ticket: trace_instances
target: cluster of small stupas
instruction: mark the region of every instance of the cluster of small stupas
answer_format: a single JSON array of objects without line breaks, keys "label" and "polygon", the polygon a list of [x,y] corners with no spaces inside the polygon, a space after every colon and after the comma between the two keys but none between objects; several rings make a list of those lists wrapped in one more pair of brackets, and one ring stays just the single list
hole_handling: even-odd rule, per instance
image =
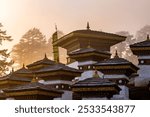
[{"label": "cluster of small stupas", "polygon": [[[133,53],[138,56],[139,63],[138,66],[123,58],[119,57],[116,50],[116,55],[112,59],[110,52],[110,47],[120,42],[125,41],[126,37],[106,32],[90,30],[89,23],[87,25],[87,29],[83,30],[77,30],[70,33],[58,39],[57,30],[53,35],[53,45],[54,61],[47,58],[46,53],[44,58],[28,65],[24,66],[20,69],[16,71],[12,70],[13,71],[9,74],[0,78],[0,99],[4,99],[31,100],[46,100],[59,99],[66,100],[77,99],[81,100],[104,99],[150,99],[150,71],[150,40],[148,35],[146,40],[142,42],[136,43],[130,46]],[[67,63],[66,65],[59,62],[59,47],[65,48],[67,51]]]}]

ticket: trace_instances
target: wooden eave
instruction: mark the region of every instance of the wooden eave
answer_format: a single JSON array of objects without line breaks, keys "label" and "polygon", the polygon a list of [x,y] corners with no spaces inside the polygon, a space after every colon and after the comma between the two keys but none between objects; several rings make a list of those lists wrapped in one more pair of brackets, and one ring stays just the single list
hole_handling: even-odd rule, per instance
[{"label": "wooden eave", "polygon": [[111,86],[102,86],[100,87],[73,87],[72,90],[74,92],[86,92],[84,91],[88,92],[95,91],[110,92],[119,92],[119,89],[116,88]]},{"label": "wooden eave", "polygon": [[28,66],[29,70],[34,70],[39,69],[50,65],[48,64],[40,64],[36,65],[34,67],[34,65],[29,67]]},{"label": "wooden eave", "polygon": [[110,58],[110,55],[109,55],[102,53],[98,53],[90,52],[86,52],[88,53],[83,53],[79,54],[69,55],[71,59],[72,58],[73,59],[81,57],[82,58],[83,57],[87,57],[92,56],[90,57],[94,56],[99,57]]},{"label": "wooden eave", "polygon": [[34,95],[43,95],[53,97],[60,97],[62,93],[62,92],[49,91],[38,89],[32,89],[30,90],[26,90],[12,91],[5,91],[6,96],[9,97],[22,96],[29,95],[27,96]]},{"label": "wooden eave", "polygon": [[113,69],[111,70],[117,69],[121,69],[119,70],[124,69],[130,69],[135,72],[137,72],[138,68],[132,65],[98,65],[100,66],[96,66],[95,65],[96,69],[100,70],[104,70]]},{"label": "wooden eave", "polygon": [[2,80],[0,81],[0,85],[7,84],[17,84],[15,85],[19,84],[17,85],[22,84],[29,83],[29,81],[23,81],[19,80],[21,81],[17,80],[12,80],[8,79],[10,80]]},{"label": "wooden eave", "polygon": [[36,72],[36,73],[39,77],[42,76],[58,76],[61,75],[59,76],[63,75],[77,77],[75,76],[80,76],[81,74],[81,72],[76,72],[61,70],[63,71],[59,70],[57,71],[50,71],[40,72]]},{"label": "wooden eave", "polygon": [[133,51],[135,51],[140,50],[138,51],[143,50],[150,50],[150,47],[131,47],[132,52]]},{"label": "wooden eave", "polygon": [[67,42],[71,40],[72,39],[74,39],[78,37],[79,38],[91,38],[104,39],[104,40],[109,39],[113,41],[118,41],[119,42],[124,41],[126,37],[121,36],[113,34],[100,34],[102,35],[97,34],[93,34],[89,32],[90,33],[81,33],[83,32],[80,33],[75,31],[73,32],[72,32],[64,36],[53,43],[53,44],[57,46],[61,46],[63,42],[64,45],[64,42]]}]

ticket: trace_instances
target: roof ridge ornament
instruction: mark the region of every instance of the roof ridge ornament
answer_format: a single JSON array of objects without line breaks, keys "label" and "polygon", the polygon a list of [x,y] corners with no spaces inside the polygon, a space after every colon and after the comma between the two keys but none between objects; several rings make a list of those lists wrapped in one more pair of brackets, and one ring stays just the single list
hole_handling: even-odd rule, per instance
[{"label": "roof ridge ornament", "polygon": [[25,65],[24,62],[22,68],[25,68]]},{"label": "roof ridge ornament", "polygon": [[89,22],[87,22],[87,30],[90,30]]},{"label": "roof ridge ornament", "polygon": [[46,52],[45,55],[44,59],[48,59],[47,56]]},{"label": "roof ridge ornament", "polygon": [[119,58],[118,52],[116,48],[114,59],[115,58]]}]

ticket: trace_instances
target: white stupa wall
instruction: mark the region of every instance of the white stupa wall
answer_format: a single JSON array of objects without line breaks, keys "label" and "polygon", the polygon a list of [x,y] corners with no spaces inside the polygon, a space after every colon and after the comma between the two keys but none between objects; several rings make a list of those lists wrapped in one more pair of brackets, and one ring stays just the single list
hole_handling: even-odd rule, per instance
[{"label": "white stupa wall", "polygon": [[138,72],[139,76],[136,78],[135,79],[135,86],[138,86],[136,87],[141,86],[147,86],[150,80],[150,65],[139,65],[139,69]]},{"label": "white stupa wall", "polygon": [[77,61],[72,63],[71,63],[66,66],[71,67],[77,69],[78,69],[78,62]]},{"label": "white stupa wall", "polygon": [[78,62],[76,61],[67,65],[67,66],[78,69],[78,66],[81,66],[93,64],[97,63],[97,61],[94,61],[90,60],[88,61]]},{"label": "white stupa wall", "polygon": [[[138,65],[139,68],[138,72],[139,76],[135,77],[135,78],[134,82],[136,87],[143,86],[147,86],[150,80],[150,65],[144,65],[140,64],[142,65]],[[149,59],[150,59],[150,55],[143,55],[145,56],[141,55],[143,56],[138,56],[139,61],[143,62],[140,60]]]},{"label": "white stupa wall", "polygon": [[101,98],[95,97],[97,98],[82,98],[82,100],[108,100],[108,98],[106,97]]},{"label": "white stupa wall", "polygon": [[72,100],[72,93],[73,95],[72,91],[64,91],[63,96],[62,94],[61,100]]},{"label": "white stupa wall", "polygon": [[[128,100],[129,98],[129,91],[128,87],[127,87],[124,85],[120,85],[118,86],[122,89],[121,90],[119,94],[115,95],[110,99],[115,100],[121,100],[119,99],[124,100]],[[95,71],[96,70],[88,70],[84,71],[81,75],[82,76],[77,78],[80,80],[82,80],[93,77],[93,75]],[[89,64],[96,63],[95,61],[86,61],[84,62],[75,62],[68,65],[69,67],[78,68],[78,65],[85,65],[91,63]],[[84,98],[81,100],[107,100],[107,98],[105,97],[103,98]],[[119,77],[117,73],[116,75],[110,75],[109,77],[112,78],[118,78],[123,77],[127,79],[129,78],[124,76],[126,75],[122,75],[120,76],[119,74]],[[101,78],[105,77],[109,78],[107,77],[109,76],[102,75],[104,74],[98,71],[98,73]]]},{"label": "white stupa wall", "polygon": [[[57,80],[53,80],[49,81],[45,81],[39,82],[45,85],[52,84],[65,84],[72,85],[73,82],[71,81]],[[53,99],[56,100],[72,100],[72,91],[66,90],[60,90],[64,92],[61,97],[55,98]]]},{"label": "white stupa wall", "polygon": [[138,72],[139,76],[139,77],[144,78],[150,78],[150,65],[139,65],[139,69],[140,68]]},{"label": "white stupa wall", "polygon": [[[81,75],[81,77],[77,77],[80,79],[78,80],[82,80],[93,77],[93,76],[95,72],[95,70],[86,70],[88,71],[84,71]],[[102,78],[103,77],[103,73],[102,73],[98,71],[99,72],[97,72],[100,77]]]},{"label": "white stupa wall", "polygon": [[72,85],[73,82],[72,81],[62,80],[48,80],[50,81],[46,81],[41,84],[44,84],[46,85],[51,84],[65,84]]},{"label": "white stupa wall", "polygon": [[120,89],[121,87],[121,92],[120,90],[119,94],[115,95],[110,99],[112,100],[128,100],[129,98],[129,90],[127,86],[123,85],[119,85]]},{"label": "white stupa wall", "polygon": [[72,100],[72,93],[73,95],[72,91],[61,90],[64,92],[61,97],[57,98],[54,98],[54,100]]},{"label": "white stupa wall", "polygon": [[80,66],[89,65],[97,63],[97,61],[87,60],[89,61],[78,62],[79,67]]}]

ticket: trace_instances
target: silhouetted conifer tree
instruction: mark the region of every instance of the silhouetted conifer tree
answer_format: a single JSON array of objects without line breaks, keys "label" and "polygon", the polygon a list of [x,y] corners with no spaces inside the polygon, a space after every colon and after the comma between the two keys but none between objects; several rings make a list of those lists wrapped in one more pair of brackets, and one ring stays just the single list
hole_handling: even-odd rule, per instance
[{"label": "silhouetted conifer tree", "polygon": [[[8,60],[9,56],[9,53],[7,51],[9,50],[5,49],[0,49],[0,76],[7,74],[6,73],[9,69],[9,67],[14,63],[12,61]],[[11,36],[7,36],[6,31],[3,31],[1,28],[3,27],[1,23],[0,24],[0,43],[2,46],[2,42],[5,41],[11,41],[11,39],[12,41]]]}]

